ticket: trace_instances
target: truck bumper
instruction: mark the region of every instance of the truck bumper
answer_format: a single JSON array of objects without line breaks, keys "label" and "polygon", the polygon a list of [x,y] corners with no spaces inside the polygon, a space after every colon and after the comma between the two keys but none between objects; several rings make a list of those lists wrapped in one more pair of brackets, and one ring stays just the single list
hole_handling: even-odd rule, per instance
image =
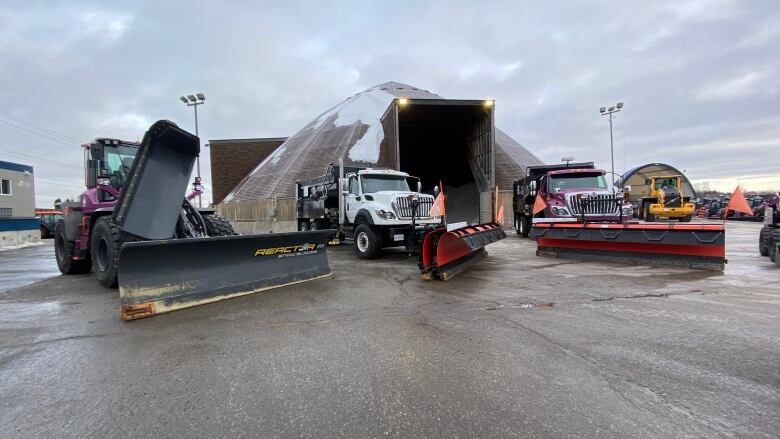
[{"label": "truck bumper", "polygon": [[417,226],[414,228],[410,225],[408,226],[400,226],[383,228],[383,247],[397,247],[402,246],[410,251],[419,248],[419,243],[426,229],[426,226]]}]

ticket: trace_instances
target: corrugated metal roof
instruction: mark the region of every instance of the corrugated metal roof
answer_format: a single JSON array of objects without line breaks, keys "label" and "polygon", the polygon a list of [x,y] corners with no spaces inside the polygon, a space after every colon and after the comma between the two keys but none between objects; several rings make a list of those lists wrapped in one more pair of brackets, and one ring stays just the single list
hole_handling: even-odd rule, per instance
[{"label": "corrugated metal roof", "polygon": [[652,176],[663,176],[682,175],[683,194],[687,196],[697,197],[696,191],[691,183],[685,175],[678,169],[670,165],[662,163],[649,163],[634,168],[624,173],[620,180],[616,183],[619,187],[626,185],[636,187],[645,186],[645,180]]},{"label": "corrugated metal roof", "polygon": [[[381,120],[395,98],[424,99],[444,99],[438,95],[416,87],[396,82],[387,82],[351,96],[322,114],[291,137],[258,166],[225,198],[225,202],[280,196],[294,196],[294,182],[325,173],[329,163],[337,163],[341,157],[347,166],[383,166],[382,158],[395,157],[394,133],[385,133]],[[539,159],[502,131],[496,129],[495,144],[496,181],[500,188],[506,189],[511,188],[513,180],[524,176],[526,166],[542,164]],[[392,154],[387,153],[392,146]]]}]

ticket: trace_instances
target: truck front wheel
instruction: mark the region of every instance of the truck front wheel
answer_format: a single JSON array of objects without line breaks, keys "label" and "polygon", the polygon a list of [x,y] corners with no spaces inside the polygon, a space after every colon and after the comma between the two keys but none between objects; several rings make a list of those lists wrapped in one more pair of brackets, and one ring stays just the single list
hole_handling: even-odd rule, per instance
[{"label": "truck front wheel", "polygon": [[524,216],[519,216],[516,220],[516,233],[523,237],[528,237],[530,233],[531,225],[531,218],[527,216],[523,215]]},{"label": "truck front wheel", "polygon": [[354,246],[356,255],[363,259],[372,259],[377,257],[382,248],[382,237],[377,231],[367,224],[359,224],[355,231]]},{"label": "truck front wheel", "polygon": [[101,285],[107,288],[117,288],[119,251],[121,246],[118,229],[111,221],[110,216],[103,216],[96,221],[93,228],[90,248],[91,258],[93,262],[93,270],[96,278]]},{"label": "truck front wheel", "polygon": [[770,231],[765,225],[761,230],[759,236],[759,252],[761,256],[769,256],[769,245],[771,229]]},{"label": "truck front wheel", "polygon": [[65,225],[63,221],[59,221],[55,227],[54,239],[55,255],[58,267],[61,273],[67,275],[85,273],[89,271],[91,267],[89,259],[77,260],[73,260],[75,243],[72,241],[68,241],[65,231]]}]

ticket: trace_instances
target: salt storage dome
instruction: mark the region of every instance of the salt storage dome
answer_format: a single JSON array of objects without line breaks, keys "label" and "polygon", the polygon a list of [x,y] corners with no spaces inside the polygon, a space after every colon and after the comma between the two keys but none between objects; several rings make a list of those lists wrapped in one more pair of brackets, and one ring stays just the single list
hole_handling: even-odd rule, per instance
[{"label": "salt storage dome", "polygon": [[540,160],[506,134],[495,127],[492,101],[445,99],[426,90],[395,82],[388,82],[354,95],[319,116],[290,138],[262,162],[225,197],[224,203],[278,196],[295,196],[295,182],[325,174],[329,163],[337,163],[341,157],[347,166],[389,168],[403,171],[420,178],[425,192],[432,193],[433,187],[442,181],[448,196],[448,222],[460,221],[479,222],[490,221],[492,214],[491,192],[496,184],[502,189],[510,189],[514,180],[525,176],[525,167],[543,164]]}]

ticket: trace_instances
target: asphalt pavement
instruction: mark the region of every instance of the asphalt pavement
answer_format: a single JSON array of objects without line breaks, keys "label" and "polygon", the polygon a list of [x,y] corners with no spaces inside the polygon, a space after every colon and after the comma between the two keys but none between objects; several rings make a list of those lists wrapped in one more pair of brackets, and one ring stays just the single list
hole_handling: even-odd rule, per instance
[{"label": "asphalt pavement", "polygon": [[757,253],[758,223],[729,223],[727,238],[729,265],[724,273],[542,258],[534,255],[534,242],[513,235],[490,246],[487,259],[446,283],[420,281],[415,260],[395,251],[376,261],[357,260],[348,246],[329,248],[333,277],[131,322],[118,320],[118,292],[101,288],[90,275],[48,277],[41,268],[52,261],[51,246],[0,252],[0,437],[541,437],[627,437],[780,438],[780,269]]}]

